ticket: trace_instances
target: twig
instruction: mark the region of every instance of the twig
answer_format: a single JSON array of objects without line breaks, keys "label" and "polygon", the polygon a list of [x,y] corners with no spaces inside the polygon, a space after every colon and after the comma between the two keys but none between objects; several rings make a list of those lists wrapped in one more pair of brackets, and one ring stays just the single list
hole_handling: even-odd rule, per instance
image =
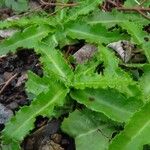
[{"label": "twig", "polygon": [[137,10],[141,15],[147,19],[149,19],[150,21],[150,16],[149,18],[146,14],[139,10]]},{"label": "twig", "polygon": [[145,14],[142,12],[150,12],[150,8],[134,7],[130,8],[120,7],[115,8],[118,10],[127,11],[135,11],[139,13],[144,17],[149,20],[150,20],[150,17],[149,17]]},{"label": "twig", "polygon": [[108,2],[117,7],[119,6],[115,3],[115,2],[110,0],[106,0],[106,2]]},{"label": "twig", "polygon": [[77,3],[69,3],[71,4],[67,3],[56,3],[46,2],[42,0],[40,0],[41,4],[43,5],[56,6],[63,6],[68,7],[77,6],[79,4]]},{"label": "twig", "polygon": [[118,7],[115,9],[119,10],[128,11],[136,11],[140,10],[141,11],[150,12],[150,8],[134,7],[130,8],[122,7]]},{"label": "twig", "polygon": [[16,74],[15,74],[6,82],[5,83],[1,90],[0,91],[0,96],[6,88],[11,82],[18,74],[17,72]]}]

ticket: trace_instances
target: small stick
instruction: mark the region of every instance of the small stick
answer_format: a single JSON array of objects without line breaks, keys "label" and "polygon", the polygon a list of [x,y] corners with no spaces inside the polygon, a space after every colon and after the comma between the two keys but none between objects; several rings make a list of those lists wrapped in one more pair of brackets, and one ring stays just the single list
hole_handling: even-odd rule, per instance
[{"label": "small stick", "polygon": [[137,10],[141,15],[147,19],[149,19],[150,21],[150,17],[149,17],[140,10]]},{"label": "small stick", "polygon": [[118,10],[127,11],[136,11],[137,12],[147,19],[150,20],[150,16],[149,18],[145,13],[144,15],[143,11],[148,12],[150,12],[150,8],[134,7],[132,8],[119,7],[115,8]]},{"label": "small stick", "polygon": [[110,0],[106,0],[106,2],[108,2],[117,7],[119,6],[115,3],[115,2]]},{"label": "small stick", "polygon": [[8,79],[6,83],[5,81],[5,83],[1,90],[0,91],[0,96],[3,92],[11,82],[18,74],[17,72],[16,74],[14,74],[9,80]]},{"label": "small stick", "polygon": [[134,7],[130,8],[122,7],[118,7],[115,9],[119,10],[128,11],[139,11],[137,10],[143,11],[150,12],[150,8]]},{"label": "small stick", "polygon": [[69,4],[65,3],[56,3],[46,2],[42,0],[40,0],[41,4],[45,5],[54,6],[63,6],[67,7],[76,6],[79,4],[75,3],[71,3],[73,4],[69,3],[71,4],[67,3]]}]

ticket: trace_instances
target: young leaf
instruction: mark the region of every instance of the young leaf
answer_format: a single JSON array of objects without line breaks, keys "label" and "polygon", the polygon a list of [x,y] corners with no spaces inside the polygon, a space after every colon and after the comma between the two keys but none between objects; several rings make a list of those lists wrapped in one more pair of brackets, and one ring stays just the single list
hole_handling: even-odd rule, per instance
[{"label": "young leaf", "polygon": [[85,105],[90,109],[94,111],[101,112],[113,120],[120,122],[126,122],[143,104],[143,102],[142,101],[135,98],[128,98],[124,96],[124,95],[117,91],[112,89],[87,89],[89,88],[82,90],[73,90],[71,93],[72,98],[76,100],[78,102]]},{"label": "young leaf", "polygon": [[77,110],[69,115],[69,117],[65,119],[62,125],[62,130],[67,133],[71,136],[75,138],[76,149],[79,150],[105,150],[107,149],[109,144],[109,139],[110,141],[113,131],[115,130],[113,126],[113,122],[110,122],[110,120],[106,118],[106,117],[99,113],[93,112],[89,110],[85,109],[86,110],[79,111]]},{"label": "young leaf", "polygon": [[76,0],[73,2],[77,3],[77,6],[74,7],[68,11],[68,15],[66,21],[64,22],[67,22],[71,20],[76,20],[78,16],[83,15],[85,15],[94,10],[98,5],[99,4],[103,3],[102,2],[102,0],[92,0],[94,1],[88,0],[83,0],[85,1],[81,0]]},{"label": "young leaf", "polygon": [[8,53],[9,51],[14,52],[17,48],[21,47],[28,48],[34,48],[36,44],[50,32],[54,32],[47,26],[43,26],[35,27],[37,26],[32,26],[27,28],[22,32],[18,32],[8,39],[7,39],[0,44],[0,55],[2,55]]},{"label": "young leaf", "polygon": [[109,147],[109,150],[138,150],[143,149],[143,145],[148,144],[150,144],[150,116],[150,102],[146,104],[145,105],[139,112],[138,112],[133,115],[135,116],[133,116],[125,127],[124,131],[123,131],[117,136],[116,137],[112,142]]},{"label": "young leaf", "polygon": [[42,53],[42,55],[41,60],[44,66],[46,71],[50,73],[50,76],[53,75],[55,76],[55,78],[60,80],[64,82],[65,81],[67,86],[67,82],[69,85],[71,81],[73,76],[73,73],[70,67],[67,63],[65,59],[64,59],[62,54],[57,50],[52,47],[49,47],[49,46],[45,44],[40,42],[38,45],[36,50],[41,53]]},{"label": "young leaf", "polygon": [[[58,22],[64,21],[65,19],[68,8],[69,7],[58,6],[57,5],[55,9],[56,13],[56,18]],[[70,0],[57,0],[57,3],[64,3],[64,4],[68,2]]]},{"label": "young leaf", "polygon": [[112,88],[117,90],[122,93],[124,93],[130,97],[137,96],[137,95],[141,97],[141,91],[140,91],[138,86],[137,85],[132,83],[133,82],[125,78],[119,77],[104,76],[94,73],[96,74],[86,75],[76,76],[75,74],[73,82],[73,87],[77,89],[83,89],[87,87],[90,88],[95,88],[93,89],[101,88],[105,89],[106,88]]},{"label": "young leaf", "polygon": [[127,31],[131,36],[131,41],[139,45],[143,43],[144,41],[145,43],[144,37],[147,36],[146,31],[145,33],[142,29],[142,25],[138,23],[138,24],[134,22],[131,22],[127,21],[119,24],[123,29],[127,30]]},{"label": "young leaf", "polygon": [[52,78],[45,76],[42,77],[42,78],[38,76],[32,72],[29,72],[28,75],[28,81],[26,83],[26,91],[29,93],[31,93],[37,96],[38,95],[41,93],[47,93],[49,90],[49,84],[48,86],[49,80]]},{"label": "young leaf", "polygon": [[31,129],[33,129],[34,125],[35,117],[39,115],[45,116],[49,117],[52,116],[53,112],[55,106],[62,106],[64,103],[64,99],[67,93],[68,93],[68,89],[61,84],[56,82],[49,81],[49,91],[46,93],[42,93],[35,98],[30,106],[25,106],[18,111],[14,117],[6,124],[5,128],[2,133],[2,137],[4,144],[8,144],[12,141],[19,141],[23,140],[24,136],[28,134]]},{"label": "young leaf", "polygon": [[[113,53],[109,50],[103,47],[99,47],[98,50],[99,53],[96,54],[97,60],[92,60],[95,61],[95,64],[99,63],[100,61],[103,62],[102,74],[100,71],[100,74],[95,73],[96,67],[94,64],[91,63],[92,66],[86,65],[88,64],[81,64],[79,68],[78,66],[77,69],[75,72],[73,84],[74,88],[79,89],[83,89],[87,87],[90,88],[112,88],[117,90],[122,93],[124,93],[130,97],[134,97],[138,96],[140,100],[141,97],[142,99],[142,93],[137,85],[137,83],[124,71],[120,68],[118,66],[119,61]],[[87,72],[91,71],[90,72],[90,73]]]}]

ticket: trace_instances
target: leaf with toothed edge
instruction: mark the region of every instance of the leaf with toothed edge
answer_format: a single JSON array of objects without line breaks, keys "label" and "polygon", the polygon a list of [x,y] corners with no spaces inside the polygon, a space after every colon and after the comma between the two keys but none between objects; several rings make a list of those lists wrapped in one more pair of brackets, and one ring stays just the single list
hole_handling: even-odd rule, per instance
[{"label": "leaf with toothed edge", "polygon": [[141,110],[133,115],[129,121],[125,126],[124,130],[117,136],[116,136],[112,142],[109,147],[109,150],[141,150],[143,149],[143,145],[148,144],[150,144],[150,133],[149,135],[150,127],[150,116],[149,118],[150,112],[150,102],[148,102],[145,106],[141,108]]},{"label": "leaf with toothed edge", "polygon": [[102,0],[92,0],[94,1],[88,0],[83,0],[85,1],[81,0],[75,0],[74,3],[77,3],[77,6],[75,6],[71,9],[68,11],[68,16],[66,18],[65,22],[67,22],[71,20],[76,20],[79,16],[88,14],[89,13],[92,11],[102,3]]},{"label": "leaf with toothed edge", "polygon": [[53,75],[54,75],[56,79],[60,80],[67,84],[71,84],[70,83],[73,77],[73,72],[71,68],[67,63],[61,52],[57,50],[56,49],[45,44],[46,43],[39,42],[37,47],[36,50],[36,51],[41,53],[42,54],[41,61],[42,62],[44,66],[46,71],[49,72],[50,76]]},{"label": "leaf with toothed edge", "polygon": [[97,113],[87,109],[83,109],[85,110],[77,110],[71,113],[70,114],[68,118],[65,118],[63,122],[61,127],[63,131],[70,135],[72,137],[74,137],[77,150],[105,150],[107,149],[109,144],[109,140],[111,139],[112,134],[115,130],[114,126],[115,124],[116,123],[112,121],[107,118],[107,117],[100,113]]},{"label": "leaf with toothed edge", "polygon": [[24,32],[18,32],[16,33],[11,37],[3,41],[0,45],[0,55],[2,55],[8,53],[9,51],[13,52],[17,50],[16,49],[21,47],[26,48],[34,48],[37,43],[43,38],[47,36],[49,32],[53,32],[49,26],[45,26],[45,25],[43,26],[32,26],[27,28],[22,31]]},{"label": "leaf with toothed edge", "polygon": [[31,130],[34,128],[34,124],[35,118],[36,117],[39,115],[50,117],[51,117],[52,114],[55,106],[62,106],[64,103],[65,97],[68,92],[68,89],[62,84],[55,82],[49,81],[49,91],[46,93],[42,93],[35,98],[32,102],[30,106],[26,106],[22,107],[12,119],[6,124],[5,128],[2,132],[2,137],[4,144],[7,144],[11,142],[12,141],[22,141],[23,139],[29,132]]},{"label": "leaf with toothed edge", "polygon": [[109,88],[105,89],[97,88],[99,89],[91,89],[87,88],[83,90],[73,90],[71,93],[71,97],[78,102],[85,105],[88,108],[94,111],[103,113],[110,118],[115,121],[121,122],[125,122],[128,121],[131,116],[141,107],[142,107],[143,103],[141,100],[134,98],[136,97],[130,98],[128,98],[119,92],[115,90]]},{"label": "leaf with toothed edge", "polygon": [[[94,57],[91,61],[91,64],[89,63],[82,64],[78,65],[78,66],[75,72],[73,83],[73,87],[77,89],[91,88],[98,89],[96,88],[101,88],[105,89],[109,87],[117,90],[122,93],[126,93],[129,97],[133,97],[138,96],[140,100],[141,97],[142,99],[142,93],[140,90],[140,88],[135,81],[133,81],[131,77],[124,71],[118,66],[119,62],[119,61],[114,54],[114,53],[107,49],[103,47],[99,47],[98,49],[98,53],[96,55],[96,59]],[[95,63],[103,62],[103,68],[102,69],[103,71],[99,73],[101,74],[95,73],[95,72],[97,65],[94,66],[92,62],[93,60]]]},{"label": "leaf with toothed edge", "polygon": [[123,35],[122,35],[117,31],[108,32],[107,28],[104,26],[100,24],[94,25],[89,25],[85,22],[77,21],[79,22],[75,22],[73,23],[69,22],[69,23],[65,25],[65,31],[67,35],[68,36],[72,38],[73,39],[81,39],[79,40],[83,39],[90,43],[104,43],[108,44],[108,43],[123,39],[128,38],[127,36]]}]

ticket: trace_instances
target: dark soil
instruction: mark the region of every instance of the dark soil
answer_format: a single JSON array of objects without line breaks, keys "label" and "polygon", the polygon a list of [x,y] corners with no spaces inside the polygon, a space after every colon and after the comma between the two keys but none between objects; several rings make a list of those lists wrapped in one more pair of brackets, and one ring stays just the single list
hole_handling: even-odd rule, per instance
[{"label": "dark soil", "polygon": [[43,118],[40,116],[39,116],[36,121],[36,129],[30,136],[26,137],[23,143],[22,144],[22,148],[23,146],[24,150],[75,150],[75,145],[74,140],[67,135],[61,132],[60,128],[62,120],[63,119],[56,119],[48,120],[47,118]]},{"label": "dark soil", "polygon": [[[39,60],[40,55],[36,54],[33,50],[23,49],[22,50],[18,50],[16,54],[9,53],[7,56],[1,57],[0,58],[0,104],[4,105],[8,110],[11,110],[15,115],[15,112],[19,110],[22,106],[26,105],[30,105],[31,101],[28,97],[26,92],[25,89],[25,83],[27,80],[27,71],[30,70],[42,77],[43,75],[42,67]],[[58,119],[48,120],[48,118],[37,117],[37,119],[35,123],[35,128],[29,136],[25,138],[24,142],[22,144],[22,148],[25,150],[73,150],[75,149],[74,140],[69,137],[63,133],[61,132],[60,127],[62,120],[63,119]],[[4,124],[0,124],[0,130],[4,129]]]},{"label": "dark soil", "polygon": [[[35,54],[33,50],[29,50],[26,49],[19,51],[15,54],[9,54],[5,57],[1,57],[0,60],[0,92],[0,103],[1,103],[5,106],[10,109],[14,112],[19,109],[20,106],[27,105],[31,102],[30,101],[27,97],[27,95],[25,91],[25,82],[27,78],[27,72],[28,70],[32,70],[32,71],[40,76],[42,76],[42,70],[38,60],[39,56],[40,55]],[[11,81],[8,80],[11,79]],[[9,81],[9,85],[8,83]]]}]

